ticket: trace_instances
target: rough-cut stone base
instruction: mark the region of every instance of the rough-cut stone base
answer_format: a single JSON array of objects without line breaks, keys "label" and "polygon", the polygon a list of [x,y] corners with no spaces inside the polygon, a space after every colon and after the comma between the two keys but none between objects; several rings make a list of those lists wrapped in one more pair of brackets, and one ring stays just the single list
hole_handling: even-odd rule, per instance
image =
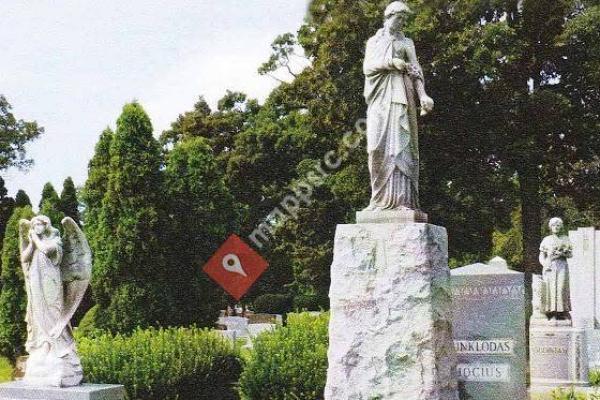
[{"label": "rough-cut stone base", "polygon": [[581,328],[539,325],[533,321],[530,330],[530,369],[532,390],[537,390],[536,388],[580,386],[584,387],[589,385],[588,376],[588,364],[586,352],[585,330]]},{"label": "rough-cut stone base", "polygon": [[125,390],[123,385],[97,385],[87,384],[66,388],[42,387],[35,387],[17,381],[3,384],[0,384],[0,400],[125,400]]},{"label": "rough-cut stone base", "polygon": [[457,385],[455,374],[456,361],[451,332],[451,298],[449,272],[447,261],[447,234],[444,228],[427,224],[414,223],[410,224],[371,224],[339,225],[336,232],[334,256],[331,272],[330,298],[331,302],[329,365],[325,395],[326,400],[458,400]]},{"label": "rough-cut stone base", "polygon": [[376,223],[428,223],[428,216],[425,212],[418,210],[402,209],[404,210],[392,210],[370,211],[361,211],[356,213],[356,218],[357,224]]}]

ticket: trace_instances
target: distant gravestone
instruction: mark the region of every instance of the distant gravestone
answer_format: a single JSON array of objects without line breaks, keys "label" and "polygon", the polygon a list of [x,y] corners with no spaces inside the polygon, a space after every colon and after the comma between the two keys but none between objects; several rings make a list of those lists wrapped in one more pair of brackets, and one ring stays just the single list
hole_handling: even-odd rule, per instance
[{"label": "distant gravestone", "polygon": [[497,257],[488,264],[475,264],[452,270],[453,318],[453,337],[458,359],[457,373],[461,400],[503,400],[510,399],[519,400],[527,398],[526,376],[527,372],[526,345],[526,328],[524,274],[510,270],[503,259]]}]

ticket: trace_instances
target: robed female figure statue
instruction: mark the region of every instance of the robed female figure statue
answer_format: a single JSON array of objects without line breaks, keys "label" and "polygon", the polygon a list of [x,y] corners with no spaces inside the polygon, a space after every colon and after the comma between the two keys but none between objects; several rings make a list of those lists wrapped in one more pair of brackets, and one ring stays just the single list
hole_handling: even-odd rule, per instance
[{"label": "robed female figure statue", "polygon": [[85,236],[75,222],[69,217],[63,218],[64,240],[58,230],[52,226],[49,217],[39,215],[30,220],[21,220],[19,229],[21,258],[28,300],[26,313],[27,333],[26,350],[29,354],[23,380],[26,384],[46,386],[75,386],[81,382],[83,375],[80,360],[77,354],[70,324],[70,320],[80,303],[87,288],[91,273],[91,252]]},{"label": "robed female figure statue", "polygon": [[433,100],[426,94],[422,70],[418,61],[413,41],[405,36],[403,30],[407,15],[411,11],[403,1],[395,1],[389,5],[385,11],[384,27],[377,32],[367,43],[364,65],[365,83],[365,98],[368,106],[367,117],[367,142],[372,192],[371,201],[366,211],[409,209],[419,210],[418,182],[419,178],[419,161],[417,115],[417,97],[423,115],[433,109]]},{"label": "robed female figure statue", "polygon": [[552,218],[549,222],[549,227],[552,233],[544,238],[540,245],[539,261],[543,268],[542,276],[541,301],[541,313],[551,320],[569,320],[571,308],[569,268],[567,260],[572,256],[572,246],[567,236],[561,235],[563,228],[563,221],[559,218]]}]

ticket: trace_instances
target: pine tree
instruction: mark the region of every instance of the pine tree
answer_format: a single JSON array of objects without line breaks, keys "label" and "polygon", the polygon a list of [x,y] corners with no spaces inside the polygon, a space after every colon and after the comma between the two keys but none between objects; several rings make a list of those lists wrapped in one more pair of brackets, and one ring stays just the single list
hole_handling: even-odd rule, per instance
[{"label": "pine tree", "polygon": [[61,201],[59,196],[52,184],[49,182],[44,185],[42,193],[41,198],[39,205],[39,214],[45,215],[49,217],[52,223],[52,225],[60,229],[62,228],[61,222],[64,217],[64,214],[61,210]]},{"label": "pine tree", "polygon": [[13,360],[18,356],[23,354],[26,335],[25,315],[27,302],[22,267],[20,261],[19,236],[19,219],[31,219],[34,215],[30,206],[15,209],[8,223],[3,243],[2,260],[3,269],[0,275],[0,280],[2,284],[2,289],[0,293],[0,355]]},{"label": "pine tree", "polygon": [[63,183],[63,189],[61,193],[60,200],[60,210],[64,215],[72,218],[75,222],[80,223],[79,206],[79,202],[77,196],[77,192],[73,181],[71,177],[67,177]]},{"label": "pine tree", "polygon": [[32,204],[29,197],[26,193],[26,192],[22,190],[18,190],[18,191],[15,197],[15,207],[21,207],[32,206]]},{"label": "pine tree", "polygon": [[59,196],[51,182],[47,182],[43,187],[40,200],[38,204],[38,208],[42,208],[44,202],[48,200],[49,200],[54,204],[58,204],[60,199]]},{"label": "pine tree", "polygon": [[5,186],[4,180],[0,176],[0,254],[2,249],[2,241],[6,227],[6,226],[15,206],[15,202],[13,198],[7,195],[8,192]]},{"label": "pine tree", "polygon": [[[98,221],[88,221],[96,226],[90,227],[95,236],[95,262],[92,281],[93,292],[98,308],[95,314],[95,327],[126,333],[136,328],[159,324],[168,325],[172,309],[171,298],[167,285],[168,272],[165,268],[158,232],[161,222],[160,200],[162,196],[161,171],[161,148],[153,136],[150,119],[138,102],[125,105],[117,123],[117,129],[111,142],[108,184],[98,216]],[[93,183],[88,183],[88,190]]]},{"label": "pine tree", "polygon": [[[98,260],[102,260],[101,253],[104,247],[103,241],[104,239],[99,228],[99,220],[102,207],[102,201],[107,191],[110,168],[110,149],[112,140],[114,135],[111,129],[107,127],[101,134],[95,148],[95,153],[88,165],[88,177],[81,193],[81,199],[84,205],[84,211],[82,217],[84,225],[84,230],[93,254],[93,268],[96,269],[100,263]],[[91,286],[86,293],[81,305],[74,316],[73,320],[76,325],[80,322],[86,313],[90,312],[89,320],[91,325],[94,324],[97,307],[94,303]]]}]

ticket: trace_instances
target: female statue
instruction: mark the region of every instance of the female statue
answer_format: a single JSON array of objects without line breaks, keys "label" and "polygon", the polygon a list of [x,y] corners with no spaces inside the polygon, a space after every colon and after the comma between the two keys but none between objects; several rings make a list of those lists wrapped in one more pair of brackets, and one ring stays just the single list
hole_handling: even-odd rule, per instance
[{"label": "female statue", "polygon": [[64,228],[65,240],[61,240],[59,231],[52,227],[49,217],[39,215],[30,220],[21,220],[19,229],[21,258],[28,300],[26,313],[27,331],[26,349],[29,354],[23,381],[28,384],[47,386],[77,386],[83,377],[80,360],[76,353],[75,343],[71,331],[70,320],[81,301],[89,282],[91,271],[91,254],[87,240],[75,222],[69,217],[63,219],[62,224]]},{"label": "female statue", "polygon": [[572,247],[567,236],[560,236],[563,226],[563,221],[559,218],[552,218],[549,222],[549,226],[552,234],[544,238],[540,246],[539,262],[543,267],[541,297],[541,311],[549,320],[563,320],[570,319],[571,304],[570,300],[569,271],[567,259],[572,256]]},{"label": "female statue", "polygon": [[405,36],[402,31],[407,15],[411,11],[403,1],[395,1],[389,5],[385,11],[384,27],[377,32],[367,43],[363,69],[366,78],[364,94],[368,105],[367,118],[367,135],[372,194],[370,204],[366,210],[419,209],[418,187],[419,169],[416,92],[420,101],[421,114],[424,115],[433,109],[434,102],[425,92],[423,74],[417,58],[413,41]]}]

